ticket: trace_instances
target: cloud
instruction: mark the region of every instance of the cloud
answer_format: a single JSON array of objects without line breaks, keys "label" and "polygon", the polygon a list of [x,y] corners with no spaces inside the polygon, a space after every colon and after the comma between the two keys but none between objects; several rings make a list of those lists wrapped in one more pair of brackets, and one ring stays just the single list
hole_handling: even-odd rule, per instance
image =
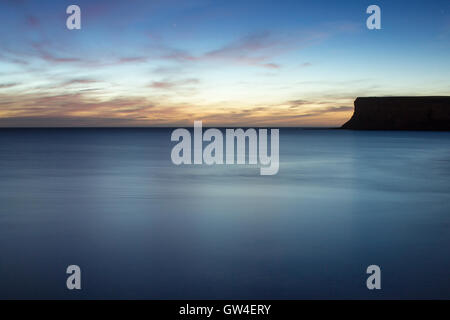
[{"label": "cloud", "polygon": [[216,49],[211,50],[201,54],[195,55],[186,50],[179,49],[166,46],[159,42],[151,48],[155,51],[161,51],[159,58],[166,60],[184,63],[189,62],[213,62],[218,61],[255,66],[272,69],[279,69],[281,66],[269,60],[275,56],[275,51],[281,51],[281,43],[267,31],[247,35],[230,42]]},{"label": "cloud", "polygon": [[295,100],[289,101],[286,103],[292,106],[290,107],[296,107],[307,104],[311,104],[311,101],[305,100],[304,100],[298,99],[300,100]]},{"label": "cloud", "polygon": [[169,89],[174,87],[175,85],[175,84],[170,82],[164,81],[155,81],[150,84],[149,87],[157,89]]},{"label": "cloud", "polygon": [[[37,116],[33,117],[18,117],[0,118],[0,127],[66,127],[111,127],[138,126],[140,121],[133,119],[110,118],[100,117],[54,117]],[[145,126],[145,123],[139,125]]]},{"label": "cloud", "polygon": [[194,56],[187,52],[188,51],[178,49],[168,48],[161,47],[160,50],[167,51],[163,54],[162,54],[160,58],[167,60],[172,60],[180,62],[193,62],[198,61],[201,59]]},{"label": "cloud", "polygon": [[271,36],[269,31],[260,32],[252,34],[245,36],[218,49],[210,51],[204,55],[210,57],[239,57],[245,54],[253,54],[254,52],[261,51],[271,48],[276,45],[276,41],[272,40]]},{"label": "cloud", "polygon": [[[276,123],[301,123],[320,115],[345,114],[346,106],[330,108],[327,104],[318,106],[321,102],[302,100],[294,100],[279,106],[246,106],[254,93],[243,91],[243,101],[218,105],[215,99],[229,99],[221,96],[225,93],[241,95],[226,86],[232,82],[235,89],[235,77],[226,78],[218,89],[218,98],[213,91],[196,93],[200,79],[187,77],[201,75],[209,68],[227,68],[231,66],[248,66],[270,70],[265,72],[278,75],[277,69],[284,68],[283,62],[290,59],[277,59],[282,55],[292,50],[298,50],[327,38],[332,32],[302,32],[292,31],[281,33],[272,30],[251,33],[205,48],[206,42],[193,51],[190,40],[176,42],[175,47],[184,42],[189,49],[168,47],[161,37],[153,36],[151,40],[146,36],[144,41],[110,33],[102,34],[103,30],[93,30],[95,36],[105,35],[107,42],[111,41],[110,35],[114,35],[113,44],[92,46],[99,38],[92,37],[92,41],[86,41],[85,33],[73,33],[67,38],[68,33],[46,28],[48,20],[42,16],[37,17],[23,15],[20,23],[39,27],[36,33],[27,28],[22,40],[11,46],[6,41],[1,46],[0,59],[16,64],[11,70],[17,74],[13,77],[8,75],[1,79],[5,83],[0,86],[0,125],[23,123],[29,125],[34,122],[40,125],[102,125],[172,125],[183,124],[192,125],[192,119],[205,120],[215,124],[230,125],[246,124],[251,125],[265,124],[272,120]],[[293,67],[308,67],[312,63],[296,60]],[[21,93],[14,92],[16,81],[20,83]],[[291,84],[277,82],[274,87]],[[150,42],[151,48],[142,44]],[[147,79],[151,70],[153,78]],[[337,101],[343,105],[348,101]],[[312,104],[322,108],[311,108]],[[106,47],[112,51],[103,51]],[[270,89],[263,92],[270,94]],[[225,39],[220,36],[217,41]],[[108,80],[100,81],[95,78]]]},{"label": "cloud", "polygon": [[[181,119],[190,113],[184,106],[162,105],[155,103],[144,97],[115,97],[108,99],[96,98],[86,93],[80,92],[72,93],[53,95],[49,94],[37,93],[22,94],[18,95],[13,94],[9,95],[5,94],[0,95],[0,116],[1,122],[0,126],[32,126],[34,119],[37,126],[45,126],[46,119],[54,119],[47,124],[52,127],[58,119],[61,121],[59,126],[63,126],[69,122],[75,125],[78,118],[80,126],[86,125],[83,119],[99,119],[97,125],[103,125],[107,126],[113,124],[107,119],[115,119],[116,122],[132,124],[138,122],[145,121],[146,125],[160,125],[166,123],[174,123]],[[68,122],[63,119],[70,119]]]},{"label": "cloud", "polygon": [[[160,38],[152,47],[153,51],[160,51],[159,59],[174,61],[182,63],[191,62],[213,62],[218,61],[259,67],[273,69],[278,69],[282,66],[272,61],[277,57],[290,51],[297,50],[319,43],[328,38],[338,33],[355,31],[355,25],[351,23],[344,23],[326,24],[314,30],[294,30],[282,33],[277,33],[266,30],[248,34],[227,43],[217,48],[204,53],[195,55],[186,50],[174,48],[164,45]],[[310,62],[304,62],[298,67],[308,67],[312,65]]]},{"label": "cloud", "polygon": [[324,113],[331,112],[344,112],[353,111],[354,109],[354,107],[352,106],[339,106],[335,107],[329,107],[322,110]]},{"label": "cloud", "polygon": [[[25,54],[25,58],[30,58],[37,57],[51,64],[60,63],[70,63],[75,64],[80,67],[91,68],[96,67],[96,68],[113,66],[125,64],[129,64],[144,63],[148,61],[150,57],[144,56],[121,56],[117,54],[106,57],[108,58],[103,57],[100,59],[95,57],[95,58],[90,57],[81,53],[77,49],[77,56],[73,56],[72,52],[68,52],[67,48],[62,48],[60,44],[47,40],[43,40],[39,41],[34,41],[30,43],[32,51]],[[18,55],[18,52],[11,52],[11,54]]]},{"label": "cloud", "polygon": [[137,63],[145,62],[149,59],[146,57],[123,57],[118,60],[118,63]]},{"label": "cloud", "polygon": [[[197,106],[190,103],[173,103],[158,101],[154,101],[144,97],[115,97],[108,99],[101,99],[82,92],[55,95],[43,94],[0,95],[0,127],[67,126],[191,126],[194,119],[203,120],[207,125],[224,126],[298,126],[321,125],[339,125],[345,121],[353,108],[349,106],[306,107],[306,112],[303,108],[291,109],[287,105],[242,107],[217,106],[211,105]],[[304,100],[293,100],[297,105],[302,106],[308,103]]]},{"label": "cloud", "polygon": [[336,106],[329,106],[331,107],[320,108],[316,108],[305,113],[301,114],[294,115],[291,117],[295,118],[299,118],[314,117],[323,115],[329,113],[342,112],[346,112],[353,111],[353,107],[349,106],[340,106],[334,107]]},{"label": "cloud", "polygon": [[244,64],[254,66],[258,66],[271,69],[277,69],[281,67],[277,64],[270,61],[280,50],[281,41],[277,38],[267,31],[250,34],[229,43],[217,49],[205,53],[202,59],[221,60],[240,64]]},{"label": "cloud", "polygon": [[261,65],[267,68],[273,69],[277,69],[281,68],[281,66],[277,64],[273,63],[268,63]]},{"label": "cloud", "polygon": [[36,42],[32,43],[32,46],[38,54],[39,57],[45,61],[52,63],[60,63],[75,62],[79,62],[83,60],[77,57],[64,57],[58,56],[54,53],[51,53],[46,49],[43,48],[50,48],[50,43],[47,41],[42,41],[40,42]]},{"label": "cloud", "polygon": [[7,83],[5,84],[0,84],[0,89],[2,89],[14,87],[18,85],[18,83]]},{"label": "cloud", "polygon": [[183,86],[188,85],[198,84],[200,82],[198,79],[192,78],[191,79],[187,79],[176,81],[155,81],[148,85],[149,88],[158,89],[172,89],[174,88]]},{"label": "cloud", "polygon": [[78,79],[72,79],[64,82],[63,85],[68,86],[68,85],[81,84],[89,84],[96,83],[100,82],[100,81],[92,79],[84,78],[80,78]]}]

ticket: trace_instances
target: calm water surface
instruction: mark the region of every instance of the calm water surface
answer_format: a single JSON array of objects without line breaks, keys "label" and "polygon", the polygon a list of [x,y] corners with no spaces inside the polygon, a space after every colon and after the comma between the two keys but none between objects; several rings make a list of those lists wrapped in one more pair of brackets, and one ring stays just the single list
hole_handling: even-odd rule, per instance
[{"label": "calm water surface", "polygon": [[[259,168],[246,166],[173,166],[170,157],[170,129],[34,129],[30,130],[0,130],[0,298],[100,298],[221,299],[380,298],[450,298],[450,132],[365,132],[280,129],[280,172],[274,176],[259,176]],[[82,291],[67,291],[65,268],[75,263],[82,268]],[[382,290],[375,292],[366,289],[366,267],[373,263],[382,268]]]}]

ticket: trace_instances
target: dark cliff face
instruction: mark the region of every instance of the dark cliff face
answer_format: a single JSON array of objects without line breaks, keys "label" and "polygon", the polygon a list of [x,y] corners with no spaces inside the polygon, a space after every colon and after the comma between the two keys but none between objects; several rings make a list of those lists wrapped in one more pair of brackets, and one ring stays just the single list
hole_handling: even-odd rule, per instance
[{"label": "dark cliff face", "polygon": [[450,97],[360,97],[355,100],[354,104],[355,108],[354,113],[350,120],[342,126],[343,129],[364,130],[450,130]]}]

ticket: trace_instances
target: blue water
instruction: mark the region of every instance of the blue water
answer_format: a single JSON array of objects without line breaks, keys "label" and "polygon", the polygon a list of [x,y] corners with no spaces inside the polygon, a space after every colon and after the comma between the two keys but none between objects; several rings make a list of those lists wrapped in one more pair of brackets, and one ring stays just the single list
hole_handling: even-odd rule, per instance
[{"label": "blue water", "polygon": [[[101,298],[220,299],[381,298],[450,298],[450,132],[358,132],[334,130],[280,129],[280,170],[276,176],[260,176],[258,168],[246,166],[173,166],[170,157],[170,129],[34,129],[30,130],[0,130],[0,298]],[[66,290],[66,267],[72,264],[80,265],[82,272],[82,291]],[[381,290],[369,291],[366,287],[366,267],[372,264],[381,266]]]}]

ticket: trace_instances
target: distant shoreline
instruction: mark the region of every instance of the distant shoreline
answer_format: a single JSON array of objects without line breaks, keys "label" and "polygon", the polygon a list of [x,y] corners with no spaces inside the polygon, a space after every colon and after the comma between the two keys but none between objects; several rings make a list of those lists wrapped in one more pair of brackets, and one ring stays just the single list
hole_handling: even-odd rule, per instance
[{"label": "distant shoreline", "polygon": [[[0,127],[0,130],[12,130],[23,129],[27,130],[32,129],[32,130],[37,129],[47,130],[58,129],[82,129],[80,130],[87,129],[85,130],[93,129],[97,130],[120,129],[169,129],[184,128],[188,129],[193,127],[187,126],[177,126],[157,127],[131,126],[127,127],[122,127]],[[244,129],[249,128],[274,128],[287,129],[310,130],[329,130],[340,129],[340,127],[298,127],[268,126],[246,126],[242,127],[239,127]],[[204,126],[205,129],[210,128],[217,128],[222,129],[233,128],[233,126]]]}]

